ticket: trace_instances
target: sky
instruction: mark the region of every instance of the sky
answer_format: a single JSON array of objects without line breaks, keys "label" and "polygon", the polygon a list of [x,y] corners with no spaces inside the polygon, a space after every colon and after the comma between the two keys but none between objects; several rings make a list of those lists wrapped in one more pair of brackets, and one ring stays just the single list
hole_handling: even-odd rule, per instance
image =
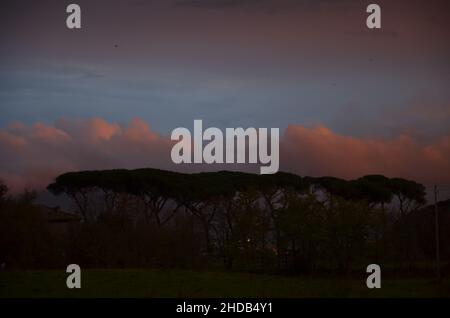
[{"label": "sky", "polygon": [[[194,119],[202,119],[206,127],[279,127],[281,132],[280,169],[304,175],[331,175],[348,178],[377,173],[414,179],[427,185],[439,184],[443,189],[450,189],[450,8],[448,1],[281,0],[100,0],[46,1],[5,0],[0,5],[0,175],[12,188],[41,187],[66,170],[153,167],[176,169],[170,161],[170,132],[177,127],[192,127]],[[366,26],[366,6],[370,3],[380,4],[382,11],[382,29],[369,31]],[[66,28],[66,6],[73,2],[81,6],[82,27],[79,31]],[[212,169],[197,165],[193,170]]]}]

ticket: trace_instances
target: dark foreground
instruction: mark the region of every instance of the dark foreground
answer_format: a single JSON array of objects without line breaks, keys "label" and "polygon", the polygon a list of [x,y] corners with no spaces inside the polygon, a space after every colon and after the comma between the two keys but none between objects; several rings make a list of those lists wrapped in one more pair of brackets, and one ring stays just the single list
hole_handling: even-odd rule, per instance
[{"label": "dark foreground", "polygon": [[428,279],[412,279],[382,280],[382,288],[377,290],[371,290],[366,287],[365,280],[318,278],[288,277],[239,273],[202,272],[178,270],[83,270],[82,275],[82,288],[78,290],[71,290],[66,287],[66,272],[62,271],[10,271],[0,272],[0,297],[144,297],[297,297],[418,297],[450,297],[450,282],[447,280],[438,284]]}]

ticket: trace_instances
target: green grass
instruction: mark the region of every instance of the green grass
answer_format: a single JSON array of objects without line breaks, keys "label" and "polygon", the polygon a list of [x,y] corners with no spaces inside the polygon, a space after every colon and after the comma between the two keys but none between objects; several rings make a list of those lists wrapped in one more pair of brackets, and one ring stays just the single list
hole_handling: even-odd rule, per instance
[{"label": "green grass", "polygon": [[82,270],[82,288],[70,290],[66,286],[66,280],[67,274],[62,271],[12,271],[0,272],[0,298],[11,297],[450,297],[450,281],[438,284],[426,279],[404,280],[382,280],[382,288],[377,290],[369,290],[365,285],[365,280],[345,280],[318,278],[289,277],[238,273],[204,272],[179,270]]}]

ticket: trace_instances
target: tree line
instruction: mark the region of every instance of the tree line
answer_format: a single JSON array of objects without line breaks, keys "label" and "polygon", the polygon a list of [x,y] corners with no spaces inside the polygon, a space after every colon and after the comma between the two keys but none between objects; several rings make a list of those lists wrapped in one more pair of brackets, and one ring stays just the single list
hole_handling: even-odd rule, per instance
[{"label": "tree line", "polygon": [[[168,256],[172,265],[188,264],[197,260],[204,266],[218,266],[227,269],[264,270],[301,272],[328,271],[350,272],[359,262],[375,262],[388,261],[397,264],[405,264],[425,256],[416,243],[413,231],[406,226],[409,215],[425,204],[425,187],[417,182],[400,178],[390,178],[380,175],[369,175],[353,180],[345,180],[333,177],[303,177],[282,171],[272,175],[262,175],[225,171],[189,174],[153,169],[141,169],[133,170],[117,169],[113,170],[69,172],[61,175],[46,189],[56,195],[66,194],[71,199],[86,228],[108,224],[111,229],[111,219],[120,231],[110,235],[119,236],[126,232],[135,233],[140,229],[145,240],[151,240],[148,245],[141,241],[125,240],[116,244],[128,245],[132,250],[143,244],[149,248],[135,253],[151,255],[159,251],[159,256],[151,257],[149,263],[171,266],[161,260]],[[93,238],[100,236],[100,232],[92,234]],[[182,254],[182,260],[172,261]]]}]

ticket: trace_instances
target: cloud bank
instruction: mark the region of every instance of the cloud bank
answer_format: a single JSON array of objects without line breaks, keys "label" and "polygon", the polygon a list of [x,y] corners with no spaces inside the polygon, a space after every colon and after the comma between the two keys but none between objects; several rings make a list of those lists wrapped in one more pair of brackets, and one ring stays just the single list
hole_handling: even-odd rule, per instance
[{"label": "cloud bank", "polygon": [[[19,191],[26,187],[43,188],[58,175],[67,171],[98,169],[155,167],[163,169],[191,171],[221,169],[255,171],[251,165],[230,166],[186,165],[182,167],[173,164],[170,157],[170,151],[173,143],[168,136],[163,136],[153,131],[148,123],[138,118],[127,124],[112,123],[100,118],[84,119],[74,119],[64,118],[58,120],[52,125],[41,123],[26,125],[20,122],[12,123],[7,127],[0,130],[0,176],[13,191]],[[280,170],[293,172],[302,175],[320,176],[329,175],[345,178],[354,178],[367,174],[384,174],[391,177],[395,176],[413,179],[426,184],[450,185],[450,136],[444,136],[432,142],[424,143],[407,134],[388,139],[357,138],[338,134],[324,126],[309,128],[299,125],[290,125],[281,137],[280,146]]]},{"label": "cloud bank", "polygon": [[346,178],[355,178],[368,174],[383,174],[390,177],[401,177],[413,179],[426,184],[450,184],[450,136],[445,136],[434,142],[428,143],[420,142],[409,135],[403,134],[391,139],[380,139],[358,138],[336,134],[326,127],[322,126],[311,129],[296,125],[290,125],[286,131],[280,147],[281,163],[285,169],[304,175],[328,175]]}]

